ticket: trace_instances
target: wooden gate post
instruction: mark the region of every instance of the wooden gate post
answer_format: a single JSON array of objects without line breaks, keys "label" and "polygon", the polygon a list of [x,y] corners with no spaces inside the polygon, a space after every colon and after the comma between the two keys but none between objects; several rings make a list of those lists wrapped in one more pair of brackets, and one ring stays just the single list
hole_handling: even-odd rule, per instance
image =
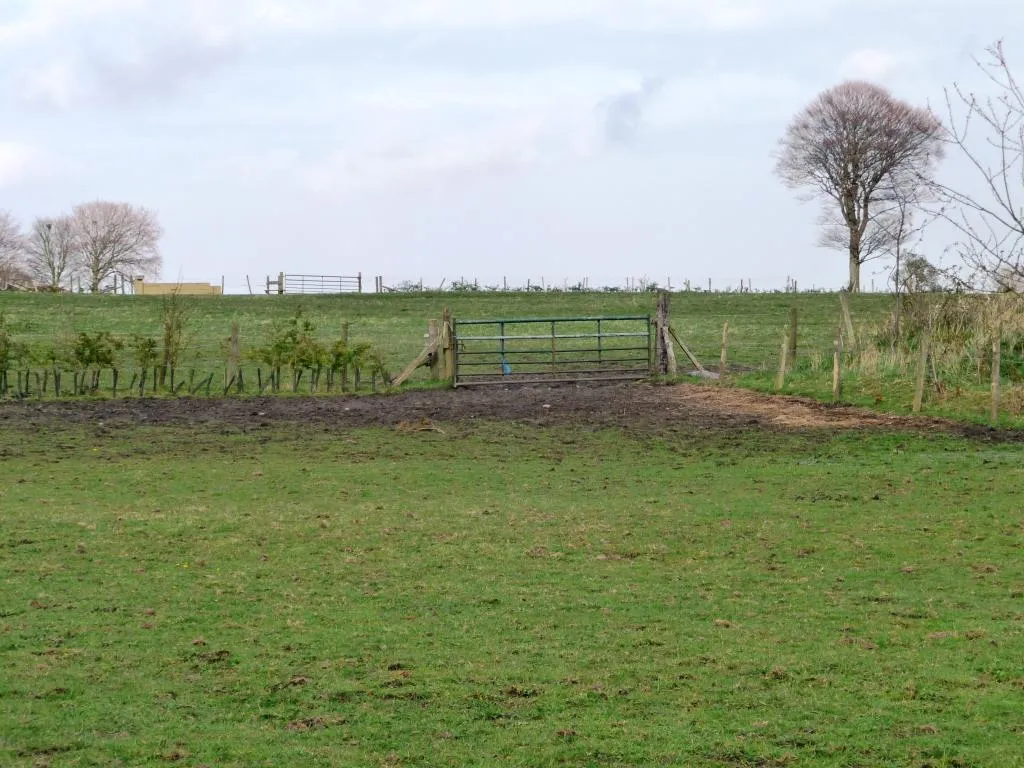
[{"label": "wooden gate post", "polygon": [[450,309],[445,306],[442,316],[441,339],[441,350],[443,374],[443,379],[454,386],[456,374],[455,345],[457,341],[454,336],[454,330],[453,321]]},{"label": "wooden gate post", "polygon": [[676,375],[677,369],[670,331],[670,296],[668,292],[662,291],[659,296],[656,320],[656,347],[657,353],[656,357],[657,371],[658,375]]}]

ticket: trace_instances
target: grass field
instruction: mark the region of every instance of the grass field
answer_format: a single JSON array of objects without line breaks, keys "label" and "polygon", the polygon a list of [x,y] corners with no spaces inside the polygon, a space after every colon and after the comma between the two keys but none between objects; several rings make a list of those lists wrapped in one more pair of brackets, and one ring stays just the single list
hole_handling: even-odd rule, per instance
[{"label": "grass field", "polygon": [[[322,339],[339,339],[343,322],[350,322],[352,338],[371,342],[382,350],[390,366],[398,370],[422,351],[428,319],[439,318],[445,306],[462,319],[596,315],[655,314],[656,295],[643,293],[450,293],[432,294],[255,297],[237,296],[191,299],[191,354],[197,364],[222,368],[224,361],[223,342],[230,334],[232,322],[239,322],[243,349],[265,342],[275,328],[301,310],[316,326]],[[712,294],[677,294],[673,299],[673,323],[700,356],[709,361],[718,361],[723,323],[730,322],[731,357],[735,363],[755,367],[777,358],[781,334],[788,322],[789,306],[796,305],[801,313],[801,339],[806,349],[830,350],[838,319],[838,300],[835,295],[815,294]],[[13,335],[31,344],[49,342],[63,334],[80,331],[161,336],[161,300],[157,297],[24,294],[0,294],[0,311],[7,316]],[[892,301],[883,295],[865,294],[854,298],[854,313],[860,323],[881,322]]]},{"label": "grass field", "polygon": [[566,425],[540,428],[496,422],[462,422],[423,432],[276,426],[243,431],[236,428],[0,426],[0,764],[7,766],[748,766],[1024,766],[1024,523],[1019,502],[1024,449],[939,436],[662,430],[648,434]]},{"label": "grass field", "polygon": [[[187,351],[178,377],[212,374],[212,393],[224,389],[231,323],[239,323],[242,356],[252,353],[299,311],[315,325],[318,337],[326,343],[337,340],[348,322],[352,341],[373,344],[394,376],[423,349],[427,320],[438,317],[446,306],[461,319],[600,315],[655,314],[656,295],[641,293],[439,293],[417,294],[318,296],[236,296],[188,299]],[[832,347],[840,321],[838,296],[831,294],[718,294],[682,293],[672,296],[673,326],[701,360],[714,369],[718,364],[724,323],[729,323],[729,363],[734,369],[733,383],[764,390],[773,389],[783,333],[788,324],[791,306],[799,312],[798,362],[783,391],[830,401],[832,393]],[[124,339],[136,333],[160,340],[163,299],[154,297],[24,294],[0,293],[0,311],[13,338],[34,348],[71,338],[75,333],[107,331]],[[941,385],[930,381],[925,392],[924,413],[979,422],[988,420],[990,386],[983,352],[945,353],[951,360],[940,372]],[[913,398],[913,351],[908,351],[898,366],[879,369],[859,365],[845,374],[842,401],[897,413],[909,412]],[[860,339],[868,339],[889,321],[893,298],[878,293],[852,296],[852,315]],[[1007,380],[1000,424],[1024,428],[1024,341],[1017,339],[1014,381]],[[122,373],[130,371],[130,349],[120,352]],[[423,368],[410,380],[414,386],[429,380]],[[249,361],[248,383],[255,387],[254,363]]]}]

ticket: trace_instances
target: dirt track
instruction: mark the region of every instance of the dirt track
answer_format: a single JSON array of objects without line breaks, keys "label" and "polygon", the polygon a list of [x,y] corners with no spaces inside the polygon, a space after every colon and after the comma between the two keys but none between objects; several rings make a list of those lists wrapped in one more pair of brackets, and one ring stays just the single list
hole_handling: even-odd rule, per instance
[{"label": "dirt track", "polygon": [[631,383],[604,385],[562,385],[416,391],[387,396],[357,397],[275,397],[236,399],[158,399],[99,401],[22,402],[0,404],[0,427],[48,428],[61,424],[220,425],[249,429],[288,424],[346,427],[389,426],[426,419],[439,422],[457,422],[476,419],[514,421],[538,425],[575,424],[661,431],[764,429],[825,431],[866,429],[937,431],[993,440],[1024,440],[1024,434],[935,420],[890,416],[856,408],[828,406],[804,399],[763,395],[745,390],[693,384],[669,386]]}]

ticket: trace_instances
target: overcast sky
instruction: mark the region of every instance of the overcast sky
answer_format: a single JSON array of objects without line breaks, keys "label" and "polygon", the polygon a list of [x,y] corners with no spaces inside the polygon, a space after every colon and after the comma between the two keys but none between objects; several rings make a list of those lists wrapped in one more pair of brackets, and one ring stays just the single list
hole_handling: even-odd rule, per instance
[{"label": "overcast sky", "polygon": [[[537,280],[623,284],[627,276],[730,285],[752,278],[755,288],[782,287],[789,275],[805,286],[839,287],[847,276],[843,255],[816,247],[816,206],[799,202],[773,175],[772,151],[792,115],[823,89],[849,78],[869,78],[911,102],[941,106],[943,87],[955,81],[978,82],[971,58],[1001,36],[1023,73],[1024,4],[1003,0],[322,0],[0,0],[0,204],[26,222],[96,198],[132,202],[157,210],[164,226],[165,279],[218,281],[226,274],[229,291],[276,272],[383,275],[389,284],[405,279]],[[932,242],[930,256],[939,261],[941,244]]]}]

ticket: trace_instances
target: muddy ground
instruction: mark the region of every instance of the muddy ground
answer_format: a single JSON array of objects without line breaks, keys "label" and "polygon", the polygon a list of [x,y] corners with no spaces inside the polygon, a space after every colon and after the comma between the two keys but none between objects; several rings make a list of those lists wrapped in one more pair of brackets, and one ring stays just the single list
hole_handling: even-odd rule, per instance
[{"label": "muddy ground", "polygon": [[827,431],[872,429],[919,432],[940,431],[982,439],[1024,441],[1024,432],[999,430],[938,420],[886,415],[859,408],[831,406],[800,398],[770,396],[745,390],[699,384],[655,385],[644,383],[615,383],[490,387],[411,391],[390,395],[354,397],[302,397],[141,399],[0,403],[0,427],[46,428],[65,424],[233,426],[245,430],[292,424],[339,428],[413,425],[426,422],[463,422],[469,420],[499,420],[541,425],[571,424],[596,426],[613,426],[654,431],[745,430],[754,428],[784,430]]}]

